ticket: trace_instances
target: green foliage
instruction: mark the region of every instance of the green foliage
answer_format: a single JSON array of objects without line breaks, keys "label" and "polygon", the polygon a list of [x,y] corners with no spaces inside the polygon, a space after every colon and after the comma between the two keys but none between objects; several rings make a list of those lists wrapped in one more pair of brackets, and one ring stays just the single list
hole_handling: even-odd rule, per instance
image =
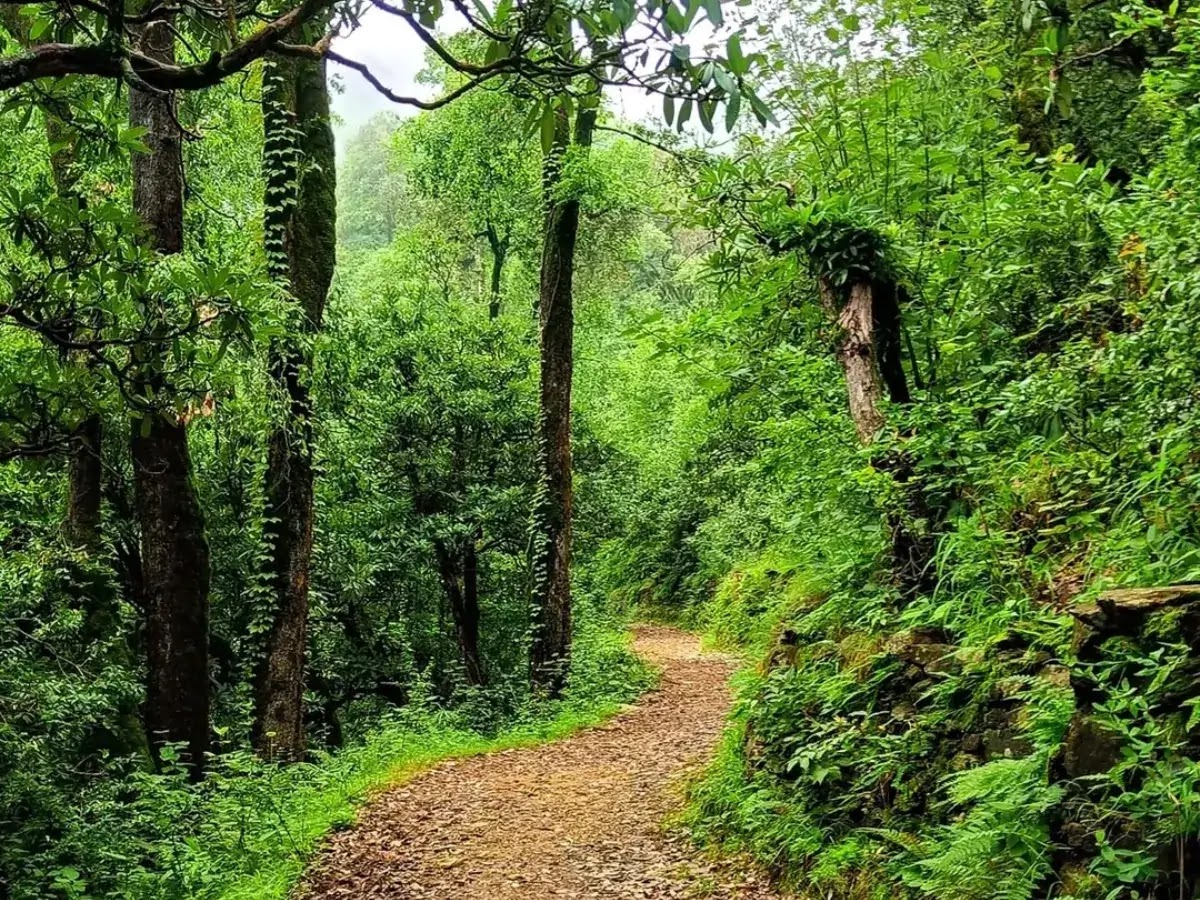
[{"label": "green foliage", "polygon": [[[532,309],[540,250],[541,189],[537,156],[520,127],[525,102],[494,91],[404,125],[376,122],[348,153],[342,210],[351,207],[325,333],[310,336],[279,289],[282,230],[277,215],[264,230],[264,201],[284,209],[305,169],[283,140],[262,148],[262,105],[244,101],[261,79],[253,72],[246,82],[180,98],[180,123],[201,139],[185,142],[188,188],[185,252],[167,261],[146,254],[129,210],[128,155],[145,149],[115,124],[126,112],[114,107],[111,147],[80,150],[79,196],[55,196],[42,129],[5,131],[0,141],[23,166],[5,186],[0,246],[0,589],[0,891],[22,898],[284,896],[320,837],[349,820],[354,804],[396,775],[450,755],[552,739],[632,701],[654,681],[621,638],[624,619],[581,583],[573,666],[565,700],[549,705],[529,697],[527,650],[531,577],[527,536],[533,485],[532,438],[538,382]],[[144,695],[145,651],[137,521],[129,457],[131,349],[161,360],[150,401],[158,413],[187,425],[192,468],[213,556],[210,626],[214,746],[210,778],[193,786],[167,749],[163,771],[150,771],[126,729]],[[290,413],[270,377],[267,359],[283,338],[313,349],[317,488],[306,692],[309,759],[281,769],[256,762],[249,749],[256,671],[274,612],[265,492],[267,437]],[[571,186],[590,206],[578,281],[598,347],[611,309],[626,301],[631,270],[650,280],[667,231],[656,201],[678,187],[655,180],[656,156],[641,143],[602,138],[590,163],[571,166]],[[67,547],[61,535],[71,433],[91,414],[103,420],[103,541],[85,552]],[[475,549],[486,688],[469,684],[436,549]],[[478,231],[490,225],[506,229],[502,311],[491,316],[493,245]],[[586,562],[605,524],[583,524],[578,558]],[[577,432],[583,458],[598,447],[584,420]],[[505,154],[492,154],[497,133],[511,139]]]},{"label": "green foliage", "polygon": [[[1196,356],[1183,324],[1195,318],[1197,293],[1191,202],[1199,176],[1192,135],[1194,15],[1118,4],[990,4],[968,17],[954,4],[877,3],[850,18],[828,3],[797,13],[812,30],[787,36],[776,49],[785,127],[699,169],[688,214],[719,239],[685,306],[664,292],[628,326],[629,344],[604,391],[612,410],[599,421],[637,501],[599,557],[602,588],[630,605],[704,624],[712,640],[764,660],[741,686],[737,727],[709,775],[694,790],[689,824],[699,839],[750,852],[788,883],[819,896],[1038,897],[1170,894],[1181,875],[1177,850],[1195,840],[1191,688],[1175,680],[1195,660],[1185,627],[1167,617],[1087,661],[1076,659],[1069,610],[1114,585],[1155,585],[1194,580],[1200,528],[1193,509]],[[860,451],[852,435],[833,328],[817,298],[815,276],[883,278],[901,283],[903,370],[915,402],[890,408],[883,446]],[[891,568],[890,543],[897,522],[934,539],[932,591],[902,598]],[[1119,735],[1120,760],[1102,775],[1072,780],[1063,773],[1077,713]],[[889,452],[905,459],[928,510],[915,520],[889,468]]]},{"label": "green foliage", "polygon": [[967,814],[940,831],[931,840],[912,849],[916,859],[903,873],[905,883],[933,896],[959,900],[1025,898],[1030,896],[1050,871],[1051,844],[1044,817],[1061,800],[1063,790],[1046,785],[1046,756],[1036,753],[1024,759],[999,759],[951,777],[947,790],[949,802],[968,809]]},{"label": "green foliage", "polygon": [[[92,781],[64,820],[53,826],[61,831],[55,845],[27,859],[28,868],[11,884],[16,896],[120,897],[192,900],[287,897],[319,843],[331,830],[351,825],[356,808],[376,792],[406,780],[440,760],[526,746],[560,738],[603,721],[654,681],[623,640],[606,631],[587,631],[577,645],[581,685],[559,703],[525,711],[494,734],[482,734],[464,713],[443,710],[435,697],[424,698],[379,720],[365,741],[338,754],[320,752],[309,762],[283,767],[264,764],[246,750],[221,754],[203,785],[190,784],[183,769],[155,774],[135,771],[119,779]],[[14,795],[19,785],[5,785]]]},{"label": "green foliage", "polygon": [[376,249],[389,245],[402,225],[411,225],[413,217],[404,199],[402,174],[397,170],[391,151],[392,136],[401,123],[397,117],[387,113],[375,116],[352,136],[339,151],[338,206],[338,240],[341,247],[348,249]]},{"label": "green foliage", "polygon": [[[1200,188],[1200,18],[1184,3],[1018,1],[789,3],[756,33],[719,3],[615,3],[542,9],[504,2],[476,11],[488,32],[448,39],[422,77],[446,95],[491,72],[474,94],[409,120],[381,116],[348,143],[340,179],[341,257],[325,333],[310,336],[282,301],[284,211],[303,172],[283,122],[263,149],[261,109],[242,92],[279,89],[269,72],[180,98],[187,141],[187,247],[170,261],[145,253],[129,210],[128,167],[145,136],[124,126],[124,101],[70,78],[23,89],[0,106],[0,144],[12,163],[0,200],[0,876],[13,897],[283,897],[323,833],[347,823],[364,794],[437,759],[561,735],[634,698],[652,679],[615,634],[632,613],[686,621],[757,662],[740,677],[735,721],[709,774],[694,786],[685,824],[700,841],[748,853],[797,890],[826,898],[1171,897],[1200,841],[1195,631],[1190,612],[1169,610],[1091,644],[1074,638],[1071,612],[1110,587],[1194,581],[1200,576],[1197,427]],[[214,559],[211,638],[216,750],[210,779],[196,787],[171,762],[151,773],[120,734],[141,694],[144,643],[127,430],[146,408],[185,424]],[[566,701],[547,706],[527,689],[538,381],[534,309],[546,200],[578,200],[583,211],[575,280],[576,644]],[[272,614],[264,489],[267,435],[288,415],[266,365],[281,339],[312,341],[317,516],[306,690],[312,759],[285,769],[260,764],[247,752],[255,671]],[[882,405],[887,428],[864,449],[847,410],[844,347],[818,281],[892,286],[899,313],[891,361],[914,401]],[[729,153],[655,151],[680,137],[630,139],[603,108],[591,150],[567,149],[553,185],[542,184],[545,146],[613,80],[659,92],[668,127],[732,130]],[[88,416],[104,422],[104,541],[84,552],[61,538],[66,448]],[[486,685],[472,683],[452,609],[472,559]],[[78,40],[46,3],[5,21],[20,38]],[[929,549],[926,586],[907,590],[895,565],[901,536]],[[655,20],[644,56],[597,63],[600,52]],[[1080,732],[1112,754],[1089,775],[1071,776]],[[720,29],[705,48],[682,36],[701,17]],[[64,107],[78,136],[73,148],[52,136]],[[413,13],[430,28],[443,11],[435,3]],[[770,96],[749,84],[754,69],[768,71]]]}]

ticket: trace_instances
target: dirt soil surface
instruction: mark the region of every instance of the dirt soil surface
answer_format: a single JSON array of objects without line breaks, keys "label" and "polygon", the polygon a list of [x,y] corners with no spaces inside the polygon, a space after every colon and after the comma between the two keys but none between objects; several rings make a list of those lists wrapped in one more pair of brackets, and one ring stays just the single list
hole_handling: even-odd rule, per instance
[{"label": "dirt soil surface", "polygon": [[681,838],[664,832],[663,822],[678,805],[680,780],[712,755],[730,704],[728,679],[736,665],[729,657],[701,653],[697,637],[666,627],[641,627],[635,634],[636,650],[663,672],[660,688],[605,725],[550,744],[447,762],[380,796],[361,812],[356,826],[331,838],[300,893],[311,900],[386,898],[404,900],[546,900],[554,898],[649,898],[653,900],[767,900],[776,896],[758,875],[711,862]]}]

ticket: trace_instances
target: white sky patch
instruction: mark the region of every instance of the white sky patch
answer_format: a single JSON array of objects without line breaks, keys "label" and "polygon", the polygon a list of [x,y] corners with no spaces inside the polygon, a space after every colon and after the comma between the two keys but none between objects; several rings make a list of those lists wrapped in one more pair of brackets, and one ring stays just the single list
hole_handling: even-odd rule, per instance
[{"label": "white sky patch", "polygon": [[[334,48],[348,58],[365,64],[378,79],[396,94],[427,100],[433,99],[435,87],[417,83],[417,75],[424,68],[426,47],[409,26],[396,17],[370,7],[364,13],[359,27],[349,34],[335,39]],[[377,113],[390,111],[404,118],[419,112],[414,106],[394,103],[378,92],[361,74],[336,63],[330,63],[330,69],[341,86],[332,98],[333,112],[337,115],[336,131],[339,142],[344,142]],[[466,25],[457,12],[446,12],[446,23],[454,30]]]},{"label": "white sky patch", "polygon": [[[395,93],[424,100],[434,99],[436,86],[417,83],[417,75],[424,68],[426,46],[403,20],[376,9],[367,9],[357,30],[334,41],[334,48],[347,58],[364,63],[379,80]],[[336,117],[335,130],[339,144],[343,144],[374,115],[387,110],[405,118],[420,112],[415,107],[392,102],[382,95],[358,73],[336,63],[330,63],[330,71],[336,79],[332,105]],[[606,88],[606,104],[621,120],[659,130],[664,126],[662,96],[655,94],[647,95],[644,89],[632,87]],[[695,49],[714,39],[715,32],[708,21],[701,18],[684,40]],[[451,33],[466,28],[467,24],[456,11],[448,10],[439,24],[439,33]],[[700,143],[708,143],[713,139],[701,129],[696,116],[684,131]],[[721,123],[722,114],[717,113],[717,140],[726,137]]]}]

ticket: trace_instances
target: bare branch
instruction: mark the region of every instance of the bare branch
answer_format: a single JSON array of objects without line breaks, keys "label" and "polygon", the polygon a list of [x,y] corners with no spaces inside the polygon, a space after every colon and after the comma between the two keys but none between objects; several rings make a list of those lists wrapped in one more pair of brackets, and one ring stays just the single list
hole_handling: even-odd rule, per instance
[{"label": "bare branch", "polygon": [[483,74],[471,79],[443,96],[431,101],[424,101],[415,97],[398,95],[379,80],[366,64],[345,57],[336,51],[328,50],[325,55],[328,59],[357,72],[385,97],[395,103],[412,106],[424,110],[430,110],[442,107],[502,73],[498,71]]}]

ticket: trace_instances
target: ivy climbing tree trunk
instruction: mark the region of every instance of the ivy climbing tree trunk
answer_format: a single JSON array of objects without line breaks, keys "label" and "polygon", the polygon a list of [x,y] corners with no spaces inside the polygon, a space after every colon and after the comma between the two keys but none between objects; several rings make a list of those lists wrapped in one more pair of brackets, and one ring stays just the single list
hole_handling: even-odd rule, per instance
[{"label": "ivy climbing tree trunk", "polygon": [[[560,695],[565,685],[572,638],[571,559],[573,502],[571,424],[571,393],[573,369],[573,277],[581,208],[577,197],[557,198],[563,160],[572,139],[567,115],[560,110],[555,124],[555,138],[543,164],[547,207],[539,293],[539,322],[540,382],[538,434],[539,477],[534,546],[535,592],[531,669],[533,687],[551,697]],[[591,146],[597,107],[581,108],[576,117],[573,145],[584,150]]]},{"label": "ivy climbing tree trunk", "polygon": [[257,675],[254,743],[262,756],[287,762],[303,757],[305,746],[303,702],[314,516],[313,413],[309,385],[313,355],[312,341],[321,328],[334,268],[336,223],[334,145],[324,62],[270,57],[264,68],[265,241],[270,272],[295,304],[296,332],[272,344],[270,373],[286,404],[285,419],[270,433],[266,482],[268,524],[265,537],[271,548],[269,577],[273,602],[266,644]]},{"label": "ivy climbing tree trunk", "polygon": [[[149,340],[135,350],[137,389],[142,407],[131,423],[131,452],[134,470],[136,510],[141,532],[142,581],[145,606],[148,674],[147,725],[156,749],[166,742],[184,744],[185,760],[196,779],[202,775],[209,738],[208,605],[210,563],[202,513],[195,490],[185,425],[171,407],[162,408],[163,362],[168,349]],[[130,124],[145,129],[144,141],[149,151],[133,155],[134,208],[145,226],[150,245],[161,255],[180,253],[183,242],[183,180],[181,140],[173,95],[130,87]],[[175,56],[172,22],[160,21],[145,27],[139,39],[141,52],[162,62],[173,63]],[[151,297],[149,317],[156,317]]]}]

